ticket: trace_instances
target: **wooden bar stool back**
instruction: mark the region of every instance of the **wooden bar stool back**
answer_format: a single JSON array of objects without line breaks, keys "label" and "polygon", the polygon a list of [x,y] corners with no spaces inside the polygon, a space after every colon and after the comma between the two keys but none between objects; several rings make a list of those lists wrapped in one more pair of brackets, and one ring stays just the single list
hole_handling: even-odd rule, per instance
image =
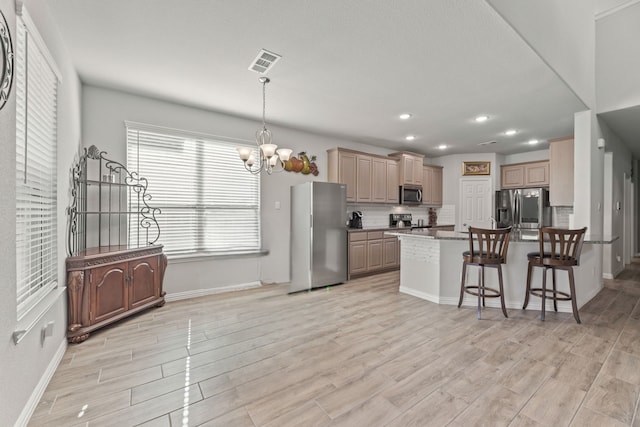
[{"label": "wooden bar stool back", "polygon": [[[477,317],[481,320],[481,306],[485,306],[485,298],[500,298],[503,315],[508,318],[504,300],[504,292],[502,270],[501,265],[507,263],[507,256],[511,227],[500,229],[486,229],[469,227],[469,250],[463,253],[463,263],[460,296],[458,306],[460,309],[465,293],[477,296]],[[485,267],[497,268],[498,276],[499,289],[492,288],[485,285]],[[477,285],[467,285],[466,282],[467,265],[474,265],[480,267]]]},{"label": "wooden bar stool back", "polygon": [[[571,301],[573,314],[577,323],[581,323],[578,312],[575,291],[575,284],[573,267],[578,266],[587,227],[575,230],[547,227],[541,227],[538,232],[539,242],[539,252],[528,253],[528,266],[525,299],[523,309],[527,307],[530,294],[542,298],[541,309],[541,320],[545,320],[546,299],[552,299],[555,311],[557,312],[557,301]],[[569,292],[559,291],[556,285],[556,270],[564,270],[568,271],[569,287]],[[531,288],[532,267],[540,267],[544,268],[541,288]],[[548,269],[552,269],[552,289],[546,289],[546,278]],[[549,245],[549,251],[544,250],[545,243]]]}]

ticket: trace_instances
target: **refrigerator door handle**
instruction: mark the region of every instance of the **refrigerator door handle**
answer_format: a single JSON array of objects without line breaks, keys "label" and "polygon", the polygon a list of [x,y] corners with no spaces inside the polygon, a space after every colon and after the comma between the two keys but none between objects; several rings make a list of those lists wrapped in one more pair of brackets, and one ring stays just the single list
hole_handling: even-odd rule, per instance
[{"label": "refrigerator door handle", "polygon": [[521,194],[520,190],[515,190],[514,193],[514,216],[513,221],[514,227],[519,228],[519,227],[521,223],[520,210]]}]

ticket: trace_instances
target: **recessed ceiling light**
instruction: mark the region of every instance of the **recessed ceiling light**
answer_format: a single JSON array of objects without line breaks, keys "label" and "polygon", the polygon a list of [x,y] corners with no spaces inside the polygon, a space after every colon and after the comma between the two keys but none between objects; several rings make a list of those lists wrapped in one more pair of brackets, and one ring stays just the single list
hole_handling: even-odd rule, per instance
[{"label": "recessed ceiling light", "polygon": [[417,138],[413,135],[409,135],[405,137],[405,140],[410,141],[412,141],[416,139]]},{"label": "recessed ceiling light", "polygon": [[510,129],[504,132],[504,134],[508,136],[516,135],[517,131],[513,129]]},{"label": "recessed ceiling light", "polygon": [[536,139],[531,139],[533,140],[529,140],[528,143],[528,144],[533,145],[537,144],[540,142]]},{"label": "recessed ceiling light", "polygon": [[475,121],[479,123],[487,121],[489,118],[489,116],[483,115],[482,115],[475,118]]},{"label": "recessed ceiling light", "polygon": [[400,114],[399,117],[402,120],[406,120],[412,117],[412,114],[408,113],[402,113],[404,114]]},{"label": "recessed ceiling light", "polygon": [[436,147],[441,150],[445,150],[448,146],[445,144],[441,144]]}]

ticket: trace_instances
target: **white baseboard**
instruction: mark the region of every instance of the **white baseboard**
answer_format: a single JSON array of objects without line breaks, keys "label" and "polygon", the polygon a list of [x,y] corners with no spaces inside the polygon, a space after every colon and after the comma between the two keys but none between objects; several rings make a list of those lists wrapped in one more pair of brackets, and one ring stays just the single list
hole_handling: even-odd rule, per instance
[{"label": "white baseboard", "polygon": [[430,294],[401,286],[400,285],[399,291],[406,294],[425,300],[438,304],[442,303],[439,297],[440,296]]},{"label": "white baseboard", "polygon": [[603,278],[606,279],[614,279],[614,275],[610,273],[603,273]]},{"label": "white baseboard", "polygon": [[[448,305],[453,305],[457,306],[458,302],[458,297],[449,297],[443,298],[411,289],[400,287],[400,292],[420,298],[437,304]],[[529,303],[526,310],[539,311],[542,309],[541,299],[536,297],[529,298]],[[462,305],[464,307],[471,307],[477,305],[477,297],[465,295]],[[558,312],[572,313],[571,303],[562,301],[558,303]],[[522,309],[523,301],[505,301],[505,305],[507,309]],[[488,298],[486,301],[486,307],[497,308],[501,308],[499,299],[495,298]],[[586,301],[590,301],[602,288],[602,286],[591,293],[593,294],[587,296]],[[547,311],[553,310],[552,300],[547,300]]]},{"label": "white baseboard", "polygon": [[257,288],[262,286],[261,282],[257,281],[253,282],[208,289],[203,289],[167,294],[165,297],[165,301],[169,302],[193,298],[227,292]]},{"label": "white baseboard", "polygon": [[13,427],[20,427],[27,426],[29,421],[42,397],[64,354],[67,348],[67,341],[65,336],[48,366],[23,409],[19,417]]}]

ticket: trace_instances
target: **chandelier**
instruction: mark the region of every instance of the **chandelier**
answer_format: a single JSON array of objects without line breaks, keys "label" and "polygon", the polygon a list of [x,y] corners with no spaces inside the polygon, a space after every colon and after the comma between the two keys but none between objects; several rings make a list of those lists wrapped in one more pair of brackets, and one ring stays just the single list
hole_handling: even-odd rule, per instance
[{"label": "chandelier", "polygon": [[276,144],[272,144],[272,132],[266,128],[265,113],[266,84],[270,82],[270,78],[260,76],[259,81],[263,85],[262,128],[256,131],[257,157],[255,148],[245,147],[238,147],[237,150],[240,158],[243,162],[246,170],[254,174],[258,174],[263,171],[270,175],[274,172],[279,172],[284,170],[284,164],[289,158],[292,152],[292,149],[282,148],[278,149]]}]

